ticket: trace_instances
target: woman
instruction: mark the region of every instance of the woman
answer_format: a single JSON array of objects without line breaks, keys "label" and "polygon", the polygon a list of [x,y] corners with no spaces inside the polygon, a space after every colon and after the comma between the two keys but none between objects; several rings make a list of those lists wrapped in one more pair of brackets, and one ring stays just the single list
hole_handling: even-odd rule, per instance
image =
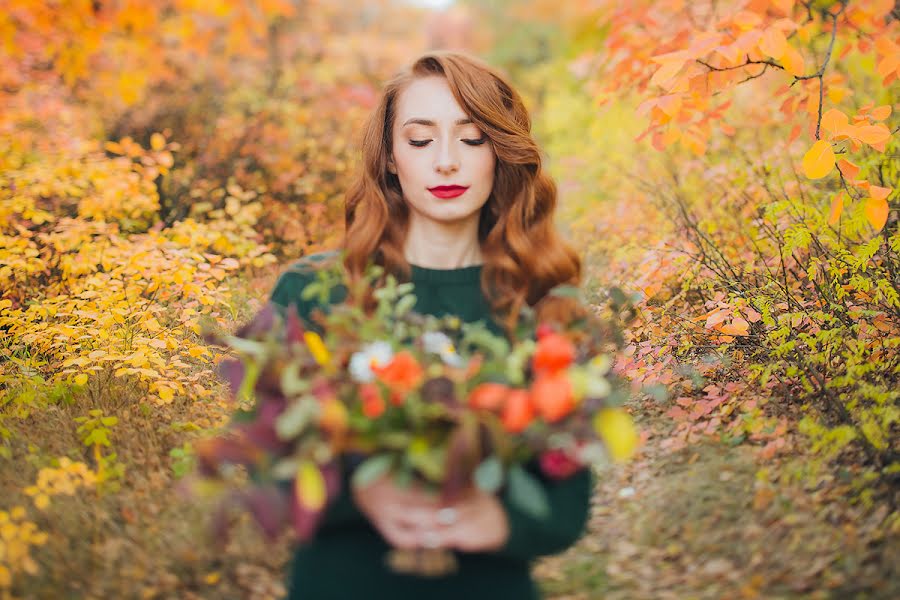
[{"label": "woman", "polygon": [[[530,118],[520,97],[500,73],[473,57],[458,52],[430,52],[388,82],[364,132],[362,171],[347,193],[346,229],[342,252],[321,253],[306,257],[280,276],[270,299],[281,308],[293,302],[307,322],[316,303],[299,298],[301,289],[329,262],[352,282],[361,276],[370,259],[415,285],[416,311],[436,315],[455,314],[465,321],[484,320],[493,331],[513,337],[520,307],[538,303],[554,285],[579,282],[581,264],[577,255],[559,238],[552,221],[556,200],[556,186],[542,170],[539,150],[530,134]],[[577,540],[586,525],[593,479],[586,468],[562,482],[541,479],[551,503],[551,517],[540,521],[518,510],[503,493],[497,496],[473,489],[452,506],[441,506],[435,498],[416,488],[400,488],[387,476],[358,491],[345,485],[343,495],[329,508],[314,541],[297,549],[290,578],[290,599],[447,598],[538,598],[538,591],[530,575],[530,560],[563,550]],[[458,551],[459,569],[455,574],[432,579],[395,573],[386,566],[384,557],[390,548],[445,547]],[[330,302],[343,300],[347,287],[336,291]]]}]

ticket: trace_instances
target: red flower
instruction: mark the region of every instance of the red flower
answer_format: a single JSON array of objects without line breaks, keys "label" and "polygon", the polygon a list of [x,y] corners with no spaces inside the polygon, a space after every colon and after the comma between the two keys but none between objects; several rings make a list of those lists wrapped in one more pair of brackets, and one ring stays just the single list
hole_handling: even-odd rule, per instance
[{"label": "red flower", "polygon": [[376,385],[372,384],[362,384],[359,389],[362,402],[362,409],[365,416],[371,419],[377,418],[383,414],[385,410],[385,403]]},{"label": "red flower", "polygon": [[408,393],[417,387],[421,381],[424,371],[415,358],[409,351],[402,351],[395,354],[391,362],[384,366],[373,366],[372,370],[380,380],[386,384],[395,392],[402,394]]},{"label": "red flower", "polygon": [[533,358],[533,367],[537,373],[554,373],[569,366],[574,360],[576,351],[573,342],[561,333],[549,332],[542,335],[539,340]]},{"label": "red flower", "polygon": [[513,389],[508,392],[503,410],[502,421],[505,428],[512,433],[517,433],[522,431],[530,425],[534,418],[534,408],[528,390],[520,389]]},{"label": "red flower", "polygon": [[547,451],[540,455],[539,460],[540,467],[543,473],[549,477],[555,479],[564,479],[571,476],[583,466],[561,449],[554,449]]},{"label": "red flower", "polygon": [[494,411],[498,411],[503,405],[505,399],[511,390],[504,384],[492,382],[487,382],[479,385],[470,392],[468,399],[469,405],[473,408]]},{"label": "red flower", "polygon": [[552,423],[561,419],[570,413],[575,407],[574,395],[571,383],[564,372],[558,372],[554,374],[539,375],[531,389],[533,401],[538,411],[545,421]]}]

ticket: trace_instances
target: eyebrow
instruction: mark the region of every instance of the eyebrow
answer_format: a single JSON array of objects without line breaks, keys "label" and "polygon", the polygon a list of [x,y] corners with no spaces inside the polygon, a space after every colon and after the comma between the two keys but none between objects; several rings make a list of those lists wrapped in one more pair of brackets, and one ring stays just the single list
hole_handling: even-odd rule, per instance
[{"label": "eyebrow", "polygon": [[[411,118],[404,123],[403,126],[411,124],[418,124],[426,126],[434,126],[437,124],[433,121],[428,119],[420,118]],[[455,121],[453,125],[462,125],[471,124],[474,122],[468,118],[463,118]]]}]

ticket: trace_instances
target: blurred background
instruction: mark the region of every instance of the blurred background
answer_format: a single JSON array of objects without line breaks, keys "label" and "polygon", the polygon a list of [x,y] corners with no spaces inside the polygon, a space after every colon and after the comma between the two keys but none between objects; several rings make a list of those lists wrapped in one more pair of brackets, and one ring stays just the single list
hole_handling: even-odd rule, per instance
[{"label": "blurred background", "polygon": [[222,355],[199,339],[199,318],[208,317],[233,330],[264,302],[280,270],[304,254],[336,246],[342,233],[343,193],[358,162],[358,133],[384,81],[420,53],[432,48],[465,49],[505,71],[526,99],[545,161],[559,188],[558,225],[584,256],[585,289],[599,306],[613,285],[633,293],[640,310],[617,368],[635,384],[629,408],[643,432],[638,458],[601,475],[590,530],[577,546],[534,567],[547,598],[892,598],[898,591],[898,457],[900,310],[897,130],[899,8],[891,1],[751,0],[747,2],[610,1],[151,0],[0,1],[0,598],[278,598],[283,594],[289,543],[268,546],[247,519],[224,549],[204,541],[210,508],[178,493],[178,485],[194,468],[192,441],[222,427],[233,408],[214,368]]}]

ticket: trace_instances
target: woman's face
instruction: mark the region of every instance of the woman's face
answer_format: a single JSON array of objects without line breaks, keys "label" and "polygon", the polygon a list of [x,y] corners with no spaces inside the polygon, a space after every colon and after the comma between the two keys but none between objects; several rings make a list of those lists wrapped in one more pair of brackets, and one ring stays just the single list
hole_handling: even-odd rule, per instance
[{"label": "woman's face", "polygon": [[[393,126],[393,162],[388,169],[398,176],[403,195],[411,211],[411,218],[419,218],[442,224],[458,223],[470,219],[477,219],[493,188],[495,156],[491,142],[467,116],[455,99],[445,78],[441,76],[431,76],[416,79],[401,92],[398,98]],[[442,193],[442,187],[459,186],[464,189]]]}]

